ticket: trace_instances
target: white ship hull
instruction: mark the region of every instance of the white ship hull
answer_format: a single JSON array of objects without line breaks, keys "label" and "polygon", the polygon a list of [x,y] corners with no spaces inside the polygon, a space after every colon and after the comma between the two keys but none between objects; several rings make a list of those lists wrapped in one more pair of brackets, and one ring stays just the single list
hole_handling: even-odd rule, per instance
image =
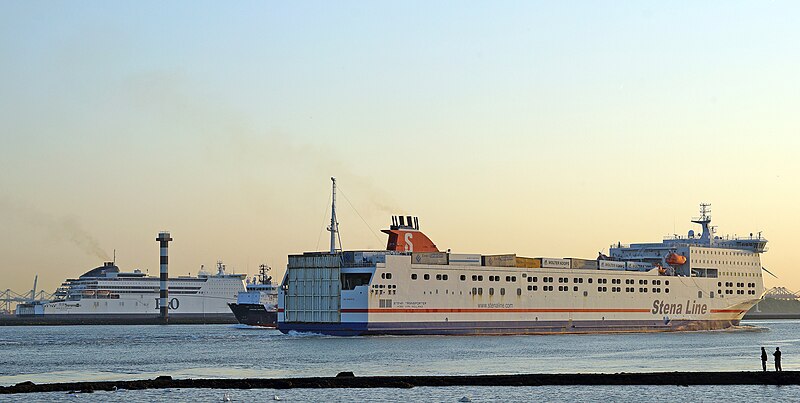
[{"label": "white ship hull", "polygon": [[[37,323],[126,323],[146,323],[160,319],[160,278],[145,275],[140,272],[122,273],[110,262],[75,279],[66,280],[57,293],[59,298],[53,301],[18,310],[18,316]],[[221,269],[217,275],[202,274],[196,277],[178,277],[168,279],[168,309],[170,322],[195,323],[211,323],[216,322],[235,323],[235,319],[227,304],[236,302],[237,294],[245,290],[244,275],[228,275]]]},{"label": "white ship hull", "polygon": [[[494,267],[411,265],[411,256],[388,255],[385,264],[376,264],[373,284],[341,291],[340,321],[330,323],[286,323],[285,312],[279,312],[280,329],[288,331],[311,331],[341,335],[362,334],[514,334],[670,331],[717,329],[738,325],[742,317],[759,299],[764,290],[759,273],[743,271],[737,275],[709,278],[660,276],[656,270],[637,272],[602,270],[542,269],[526,269]],[[735,284],[744,282],[746,287],[732,287],[733,294],[724,294],[729,287],[719,287],[730,282]],[[381,273],[393,273],[392,280],[381,279]],[[473,275],[484,276],[481,283],[471,281]],[[489,276],[498,276],[501,281],[487,282]],[[435,280],[437,275],[447,274],[448,280]],[[552,291],[544,291],[542,287],[553,287]],[[543,282],[544,278],[552,278],[553,282]],[[528,278],[536,278],[537,282],[528,282]],[[429,273],[430,280],[421,280]],[[410,279],[415,272],[418,280]],[[517,281],[505,281],[508,276]],[[468,280],[459,280],[463,274]]]}]

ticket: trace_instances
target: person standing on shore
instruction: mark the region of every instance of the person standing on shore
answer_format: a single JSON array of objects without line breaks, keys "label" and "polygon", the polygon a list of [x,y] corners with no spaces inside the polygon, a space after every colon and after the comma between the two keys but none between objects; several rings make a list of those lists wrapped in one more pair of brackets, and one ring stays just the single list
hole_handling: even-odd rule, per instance
[{"label": "person standing on shore", "polygon": [[766,371],[767,369],[766,364],[767,366],[768,357],[767,352],[766,352],[764,347],[761,347],[761,355],[762,367],[763,371]]},{"label": "person standing on shore", "polygon": [[774,353],[773,352],[775,367],[776,371],[782,371],[781,362],[781,356],[782,354],[778,346],[776,349]]}]

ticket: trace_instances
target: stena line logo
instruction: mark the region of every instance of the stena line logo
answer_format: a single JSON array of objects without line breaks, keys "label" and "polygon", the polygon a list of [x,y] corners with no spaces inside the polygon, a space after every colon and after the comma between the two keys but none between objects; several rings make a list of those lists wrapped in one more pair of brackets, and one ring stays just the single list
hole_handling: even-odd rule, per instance
[{"label": "stena line logo", "polygon": [[413,234],[411,233],[405,233],[404,235],[405,249],[406,252],[413,252],[413,247],[412,238]]},{"label": "stena line logo", "polygon": [[690,301],[686,301],[685,305],[681,303],[669,303],[659,300],[654,300],[651,312],[653,314],[669,315],[684,314],[708,314],[708,305],[699,303],[695,300]]}]

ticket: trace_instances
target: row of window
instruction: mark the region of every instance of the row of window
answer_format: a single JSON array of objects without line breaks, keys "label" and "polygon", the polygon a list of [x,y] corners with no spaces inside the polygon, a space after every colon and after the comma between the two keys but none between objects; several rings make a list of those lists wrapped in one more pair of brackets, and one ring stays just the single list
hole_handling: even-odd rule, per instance
[{"label": "row of window", "polygon": [[752,256],[756,254],[749,252],[736,252],[724,251],[704,249],[694,249],[693,252],[700,254],[712,255],[731,256]]},{"label": "row of window", "polygon": [[[501,276],[497,275],[499,276],[489,276],[488,279],[490,281],[499,282],[501,278]],[[516,276],[506,276],[505,280],[507,281],[505,282],[516,282],[517,280]],[[462,275],[462,277],[466,277],[464,276]],[[475,278],[472,279],[475,280]]]},{"label": "row of window", "polygon": [[[483,288],[481,287],[473,287],[471,293],[473,295],[482,295],[483,293]],[[490,287],[489,289],[488,287],[488,293],[490,296],[495,294],[495,289]],[[499,293],[500,295],[504,295],[506,294],[505,289],[506,288],[499,288]],[[517,295],[521,295],[522,291],[519,287],[517,290]]]},{"label": "row of window", "polygon": [[692,259],[692,263],[709,264],[730,264],[742,266],[757,266],[759,262],[749,262],[727,261],[711,260],[699,259]]},{"label": "row of window", "polygon": [[[598,292],[608,292],[608,288],[604,286],[598,286],[597,289]],[[528,285],[528,291],[538,291],[538,286],[534,285]],[[558,291],[564,292],[569,291],[569,286],[559,286]],[[542,291],[553,291],[553,286],[542,286]],[[611,292],[622,292],[622,287],[611,287]],[[625,292],[631,293],[637,290],[633,287],[626,287]],[[653,293],[661,293],[663,289],[654,287],[652,290]],[[645,287],[637,289],[642,293],[647,293],[648,289]],[[573,289],[574,292],[578,292],[579,290],[578,286],[574,286]],[[665,293],[669,293],[669,288],[665,288],[664,291]]]},{"label": "row of window", "polygon": [[[732,282],[725,282],[725,287],[734,287],[734,283]],[[741,282],[737,283],[736,282],[736,287],[740,287],[741,288],[745,287],[745,283]],[[756,283],[747,283],[747,287],[751,288],[755,288],[756,287]],[[722,287],[723,282],[718,282],[718,287]]]},{"label": "row of window", "polygon": [[761,277],[761,273],[757,273],[737,272],[720,272],[720,275],[734,276],[745,277]]},{"label": "row of window", "polygon": [[[538,282],[538,277],[533,276],[526,279],[530,283]],[[608,279],[604,278],[598,278],[597,281],[598,284],[607,284]],[[542,277],[542,282],[552,282],[554,281],[553,277]],[[579,277],[573,278],[573,283],[583,283],[583,278]],[[558,278],[558,283],[569,283],[569,278]],[[618,278],[611,279],[613,284],[622,284],[622,280]],[[652,280],[652,285],[662,285],[662,280]],[[634,279],[625,279],[625,284],[632,284],[636,283]],[[640,285],[647,285],[650,280],[642,280],[638,280]],[[588,277],[587,282],[591,284],[593,281],[593,279]],[[669,285],[669,280],[664,280],[664,285]]]}]

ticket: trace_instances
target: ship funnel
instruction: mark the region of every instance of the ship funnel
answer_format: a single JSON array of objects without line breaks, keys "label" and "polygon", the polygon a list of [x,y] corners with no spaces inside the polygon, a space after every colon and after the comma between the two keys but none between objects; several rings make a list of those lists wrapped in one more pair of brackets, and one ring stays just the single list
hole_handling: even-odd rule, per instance
[{"label": "ship funnel", "polygon": [[406,252],[439,252],[438,248],[426,235],[419,231],[419,222],[418,217],[414,216],[392,216],[392,226],[387,230],[381,231],[389,235],[386,249],[391,251]]},{"label": "ship funnel", "polygon": [[168,301],[168,243],[173,240],[171,237],[169,232],[161,231],[156,239],[160,244],[160,289],[159,302],[160,316],[165,324],[168,322],[168,310],[169,306]]}]

